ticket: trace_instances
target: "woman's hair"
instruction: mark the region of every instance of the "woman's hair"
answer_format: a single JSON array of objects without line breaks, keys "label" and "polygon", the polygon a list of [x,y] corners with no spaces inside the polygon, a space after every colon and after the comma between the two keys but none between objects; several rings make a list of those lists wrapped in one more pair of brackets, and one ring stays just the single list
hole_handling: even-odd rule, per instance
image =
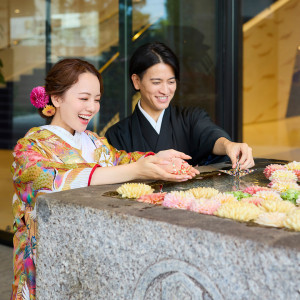
[{"label": "woman's hair", "polygon": [[133,74],[137,74],[142,80],[144,74],[147,70],[149,68],[154,65],[159,63],[163,63],[167,64],[171,66],[175,74],[175,77],[178,81],[180,78],[180,71],[178,59],[174,53],[169,47],[162,43],[158,42],[151,42],[153,43],[148,43],[141,46],[134,52],[130,60],[129,69],[129,74],[131,82],[134,87],[131,77]]},{"label": "woman's hair", "polygon": [[[62,97],[67,90],[74,84],[78,81],[79,75],[85,73],[89,73],[93,74],[98,78],[100,85],[100,91],[103,96],[103,83],[101,75],[95,67],[91,64],[86,61],[79,59],[72,58],[68,59],[64,59],[56,63],[51,69],[48,73],[45,80],[45,90],[49,98],[49,105],[53,105],[51,98],[51,96],[57,96]],[[49,121],[51,121],[53,117],[49,117],[45,116],[42,112],[43,108],[39,108],[38,111],[41,116]]]}]

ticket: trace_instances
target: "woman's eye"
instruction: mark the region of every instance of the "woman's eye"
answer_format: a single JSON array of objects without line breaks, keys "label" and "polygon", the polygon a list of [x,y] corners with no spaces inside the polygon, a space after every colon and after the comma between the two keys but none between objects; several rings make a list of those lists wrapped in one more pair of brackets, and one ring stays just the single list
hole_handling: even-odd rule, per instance
[{"label": "woman's eye", "polygon": [[84,100],[85,101],[89,99],[85,98],[80,98],[80,100]]}]

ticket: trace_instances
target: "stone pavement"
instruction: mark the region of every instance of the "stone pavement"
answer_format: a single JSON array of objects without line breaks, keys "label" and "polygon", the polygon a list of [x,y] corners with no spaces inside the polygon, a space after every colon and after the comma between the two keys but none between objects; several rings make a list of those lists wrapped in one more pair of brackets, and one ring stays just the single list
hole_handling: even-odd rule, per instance
[{"label": "stone pavement", "polygon": [[11,295],[11,288],[13,277],[13,267],[12,263],[13,257],[13,249],[14,248],[3,245],[0,244],[0,300],[9,300]]}]

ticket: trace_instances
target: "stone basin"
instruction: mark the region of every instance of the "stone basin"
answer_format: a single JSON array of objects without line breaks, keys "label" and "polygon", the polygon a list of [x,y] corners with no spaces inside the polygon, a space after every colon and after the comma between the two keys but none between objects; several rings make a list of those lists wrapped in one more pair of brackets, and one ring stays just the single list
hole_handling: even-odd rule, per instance
[{"label": "stone basin", "polygon": [[[175,299],[300,299],[300,233],[284,229],[270,228],[196,213],[189,211],[161,207],[121,198],[115,195],[115,190],[121,185],[94,186],[40,196],[37,201],[38,234],[37,243],[37,299]],[[180,190],[201,186],[209,186],[223,191],[236,190],[237,184],[232,177],[217,170],[222,169],[229,169],[230,165],[222,164],[212,166],[200,167],[201,174],[194,180],[179,184],[157,182],[152,184],[157,190],[163,184],[163,191]],[[254,184],[267,185],[269,181],[264,178],[262,171],[265,166],[271,163],[287,163],[280,161],[256,159],[256,171],[241,178],[238,184],[242,188]]]}]

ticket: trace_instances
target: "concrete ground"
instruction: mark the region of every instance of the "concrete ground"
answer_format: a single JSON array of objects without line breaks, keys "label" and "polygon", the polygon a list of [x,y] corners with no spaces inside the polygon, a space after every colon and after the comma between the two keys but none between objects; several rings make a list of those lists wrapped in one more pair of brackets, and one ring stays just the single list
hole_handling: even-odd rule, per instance
[{"label": "concrete ground", "polygon": [[13,249],[14,248],[3,245],[0,244],[0,300],[9,300],[11,295],[13,276]]}]

